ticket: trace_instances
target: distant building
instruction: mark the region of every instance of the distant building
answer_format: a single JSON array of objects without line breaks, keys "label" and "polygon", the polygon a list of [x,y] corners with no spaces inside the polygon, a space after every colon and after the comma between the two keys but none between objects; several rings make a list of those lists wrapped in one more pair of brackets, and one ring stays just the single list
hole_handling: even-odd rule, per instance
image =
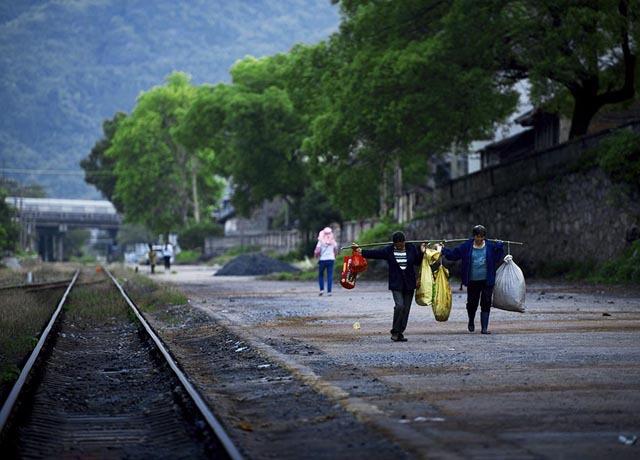
[{"label": "distant building", "polygon": [[521,126],[530,128],[517,134],[487,145],[479,150],[481,166],[482,169],[495,165],[519,159],[533,152],[546,149],[567,141],[569,136],[570,122],[567,118],[538,109],[532,109],[513,120]]},{"label": "distant building", "polygon": [[261,206],[252,212],[250,217],[242,217],[238,215],[231,201],[233,191],[230,185],[226,190],[222,199],[220,208],[213,213],[213,218],[220,224],[224,226],[224,235],[227,236],[255,235],[263,233],[273,229],[277,226],[278,221],[282,221],[286,220],[285,215],[287,208],[286,202],[281,199],[277,199],[263,202]]},{"label": "distant building", "polygon": [[[570,129],[571,120],[566,117],[537,108],[529,111],[513,120],[521,126],[529,129],[499,141],[487,145],[478,151],[481,161],[481,169],[519,159],[531,153],[544,150],[568,141]],[[590,124],[587,134],[593,134],[607,129],[611,129],[640,119],[640,101],[634,101],[626,107],[605,108],[596,114]]]}]

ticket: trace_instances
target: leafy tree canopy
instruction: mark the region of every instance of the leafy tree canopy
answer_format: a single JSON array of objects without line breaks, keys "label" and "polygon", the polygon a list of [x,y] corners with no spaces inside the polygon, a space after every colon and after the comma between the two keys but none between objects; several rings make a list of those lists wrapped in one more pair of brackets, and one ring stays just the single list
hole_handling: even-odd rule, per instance
[{"label": "leafy tree canopy", "polygon": [[179,132],[180,138],[193,148],[209,148],[217,153],[217,171],[231,178],[234,188],[233,203],[240,212],[246,215],[265,200],[280,197],[292,203],[301,197],[308,182],[307,173],[299,147],[304,133],[304,126],[284,86],[283,75],[287,58],[281,54],[270,58],[258,59],[249,57],[237,63],[231,70],[233,84],[204,87],[199,90]]},{"label": "leafy tree canopy", "polygon": [[[368,196],[377,192],[371,189],[392,168],[413,168],[416,163],[426,163],[432,155],[447,151],[453,143],[464,144],[491,134],[497,121],[504,119],[515,107],[517,96],[515,92],[496,83],[489,72],[479,69],[470,73],[438,58],[444,45],[440,39],[448,10],[448,1],[403,1],[390,2],[356,1],[341,2],[343,17],[340,32],[314,53],[309,53],[309,59],[323,64],[317,67],[316,77],[326,98],[312,122],[312,134],[305,140],[304,149],[310,154],[313,164],[324,171],[324,184],[333,202],[352,216],[361,217],[375,213],[377,201],[358,193],[368,189]],[[348,196],[350,189],[355,196]]]},{"label": "leafy tree canopy", "polygon": [[472,64],[477,68],[490,71],[497,80],[507,85],[525,79],[531,82],[531,98],[535,103],[548,105],[563,109],[572,115],[571,138],[586,133],[592,117],[605,105],[618,103],[635,98],[637,91],[637,57],[640,34],[640,2],[636,0],[491,0],[485,1],[455,0],[445,20],[444,42],[450,44],[441,57],[448,62]]},{"label": "leafy tree canopy", "polygon": [[0,178],[0,188],[4,189],[7,196],[16,196],[34,198],[45,198],[47,195],[42,185],[36,183],[26,184],[22,184],[14,180],[6,178]]},{"label": "leafy tree canopy", "polygon": [[86,182],[94,185],[102,194],[106,199],[111,201],[119,212],[123,212],[123,208],[122,204],[114,195],[116,180],[114,169],[116,161],[115,159],[106,155],[107,150],[111,147],[113,138],[117,130],[119,123],[126,118],[126,114],[122,112],[117,112],[114,117],[103,122],[103,130],[104,136],[96,143],[87,157],[80,162],[80,166],[84,169]]},{"label": "leafy tree canopy", "polygon": [[[209,175],[198,175],[198,184],[218,174],[231,179],[235,190],[233,201],[239,212],[246,214],[266,200],[282,196],[300,221],[311,223],[309,203],[322,196],[346,218],[368,217],[384,209],[384,198],[392,182],[397,193],[407,184],[420,183],[433,157],[476,140],[491,138],[498,123],[503,122],[518,106],[517,82],[529,80],[532,99],[539,104],[551,105],[572,113],[572,137],[584,133],[593,115],[603,106],[630,100],[636,95],[639,0],[450,0],[339,0],[342,17],[339,31],[327,40],[314,45],[296,45],[289,53],[238,61],[231,70],[232,83],[194,88],[185,77],[175,73],[166,85],[142,95],[134,112],[120,123],[107,154],[116,161],[114,170],[118,176],[113,195],[134,215],[164,216],[158,228],[168,227],[171,215],[186,223],[199,200],[190,195],[188,175],[198,167]],[[152,201],[142,201],[148,181],[164,183]]]},{"label": "leafy tree canopy", "polygon": [[0,188],[0,251],[10,251],[15,249],[19,235],[19,231],[16,224],[13,222],[14,210],[4,201],[7,195],[4,189]]},{"label": "leafy tree canopy", "polygon": [[[113,197],[121,203],[128,221],[142,223],[156,233],[166,233],[179,228],[194,216],[200,200],[207,204],[215,202],[221,187],[211,172],[215,161],[213,153],[210,149],[189,150],[176,139],[177,128],[193,100],[195,89],[190,83],[189,77],[181,73],[174,73],[168,77],[166,85],[155,88],[141,95],[132,114],[119,122],[111,144],[105,155],[113,161],[116,180]],[[193,194],[194,190],[200,190],[199,195]]]}]

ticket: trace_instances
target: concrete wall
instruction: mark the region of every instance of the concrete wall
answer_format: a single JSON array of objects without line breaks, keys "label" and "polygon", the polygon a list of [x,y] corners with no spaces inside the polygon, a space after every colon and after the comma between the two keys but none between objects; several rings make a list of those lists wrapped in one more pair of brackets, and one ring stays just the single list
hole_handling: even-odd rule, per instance
[{"label": "concrete wall", "polygon": [[[239,235],[219,237],[211,237],[205,239],[205,254],[209,256],[216,256],[222,254],[228,249],[235,246],[259,246],[264,250],[271,250],[282,253],[286,253],[298,249],[304,238],[303,234],[297,230],[289,231],[273,231],[241,236]],[[339,245],[344,246],[357,239],[362,232],[372,227],[377,223],[377,219],[365,219],[365,220],[345,222],[340,227],[337,223],[331,225]],[[311,238],[315,241],[315,235]]]},{"label": "concrete wall", "polygon": [[[430,193],[409,193],[397,200],[395,211],[397,221],[404,222],[414,219],[405,230],[409,239],[448,239],[468,237],[474,224],[483,223],[488,229],[489,237],[525,241],[526,245],[511,248],[517,263],[530,275],[547,262],[579,261],[584,263],[616,257],[628,246],[627,235],[640,226],[640,196],[619,184],[613,184],[604,172],[596,168],[585,168],[585,152],[599,144],[610,132],[603,132],[533,154],[512,163],[494,166],[452,181]],[[205,243],[205,253],[216,256],[234,245],[258,245],[265,249],[287,252],[296,249],[304,236],[295,230],[287,232],[269,232],[248,236],[209,238]],[[358,239],[359,235],[376,224],[378,219],[344,222],[342,228],[332,225],[339,244],[345,245]],[[640,122],[628,124],[627,128],[640,133]]]},{"label": "concrete wall", "polygon": [[[416,238],[457,238],[469,236],[473,225],[480,223],[487,227],[489,237],[522,241],[528,243],[523,247],[512,247],[516,262],[529,273],[533,273],[547,262],[578,261],[586,264],[590,260],[601,260],[617,256],[628,246],[627,235],[635,228],[640,227],[640,197],[628,187],[612,183],[606,174],[598,168],[584,168],[584,152],[596,145],[609,134],[601,133],[577,141],[540,152],[518,161],[480,171],[435,190],[426,200],[422,213],[426,216],[411,223],[409,234]],[[627,126],[640,133],[640,123]]]},{"label": "concrete wall", "polygon": [[259,246],[264,250],[272,250],[283,253],[286,253],[296,249],[302,240],[302,236],[300,232],[295,229],[290,231],[273,231],[248,235],[233,235],[221,237],[210,237],[205,239],[205,244],[204,253],[208,256],[216,256],[235,246]]}]

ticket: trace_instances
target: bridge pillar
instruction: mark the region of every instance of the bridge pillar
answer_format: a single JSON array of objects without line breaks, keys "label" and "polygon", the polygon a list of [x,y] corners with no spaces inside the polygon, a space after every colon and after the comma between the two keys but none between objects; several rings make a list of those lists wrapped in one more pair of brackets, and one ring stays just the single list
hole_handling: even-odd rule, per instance
[{"label": "bridge pillar", "polygon": [[56,228],[48,227],[38,227],[37,231],[38,239],[38,252],[43,261],[47,262],[58,261],[63,261],[64,257],[64,238],[65,234],[60,227]]},{"label": "bridge pillar", "polygon": [[44,229],[39,229],[38,234],[38,252],[40,256],[43,261],[48,262],[53,260],[53,235],[49,232]]},{"label": "bridge pillar", "polygon": [[55,260],[58,261],[63,261],[64,259],[64,234],[59,234],[55,236],[56,243],[56,251]]}]

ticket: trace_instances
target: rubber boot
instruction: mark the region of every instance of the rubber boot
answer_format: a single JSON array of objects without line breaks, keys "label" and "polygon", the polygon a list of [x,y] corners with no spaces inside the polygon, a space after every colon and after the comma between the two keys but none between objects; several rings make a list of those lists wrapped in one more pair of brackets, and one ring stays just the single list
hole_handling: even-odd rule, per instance
[{"label": "rubber boot", "polygon": [[489,311],[486,312],[482,311],[481,314],[481,333],[484,334],[491,334],[488,330],[488,326],[490,313]]},{"label": "rubber boot", "polygon": [[474,332],[475,328],[475,311],[472,315],[469,311],[468,314],[468,319],[469,317],[468,324],[468,328],[469,332]]}]

